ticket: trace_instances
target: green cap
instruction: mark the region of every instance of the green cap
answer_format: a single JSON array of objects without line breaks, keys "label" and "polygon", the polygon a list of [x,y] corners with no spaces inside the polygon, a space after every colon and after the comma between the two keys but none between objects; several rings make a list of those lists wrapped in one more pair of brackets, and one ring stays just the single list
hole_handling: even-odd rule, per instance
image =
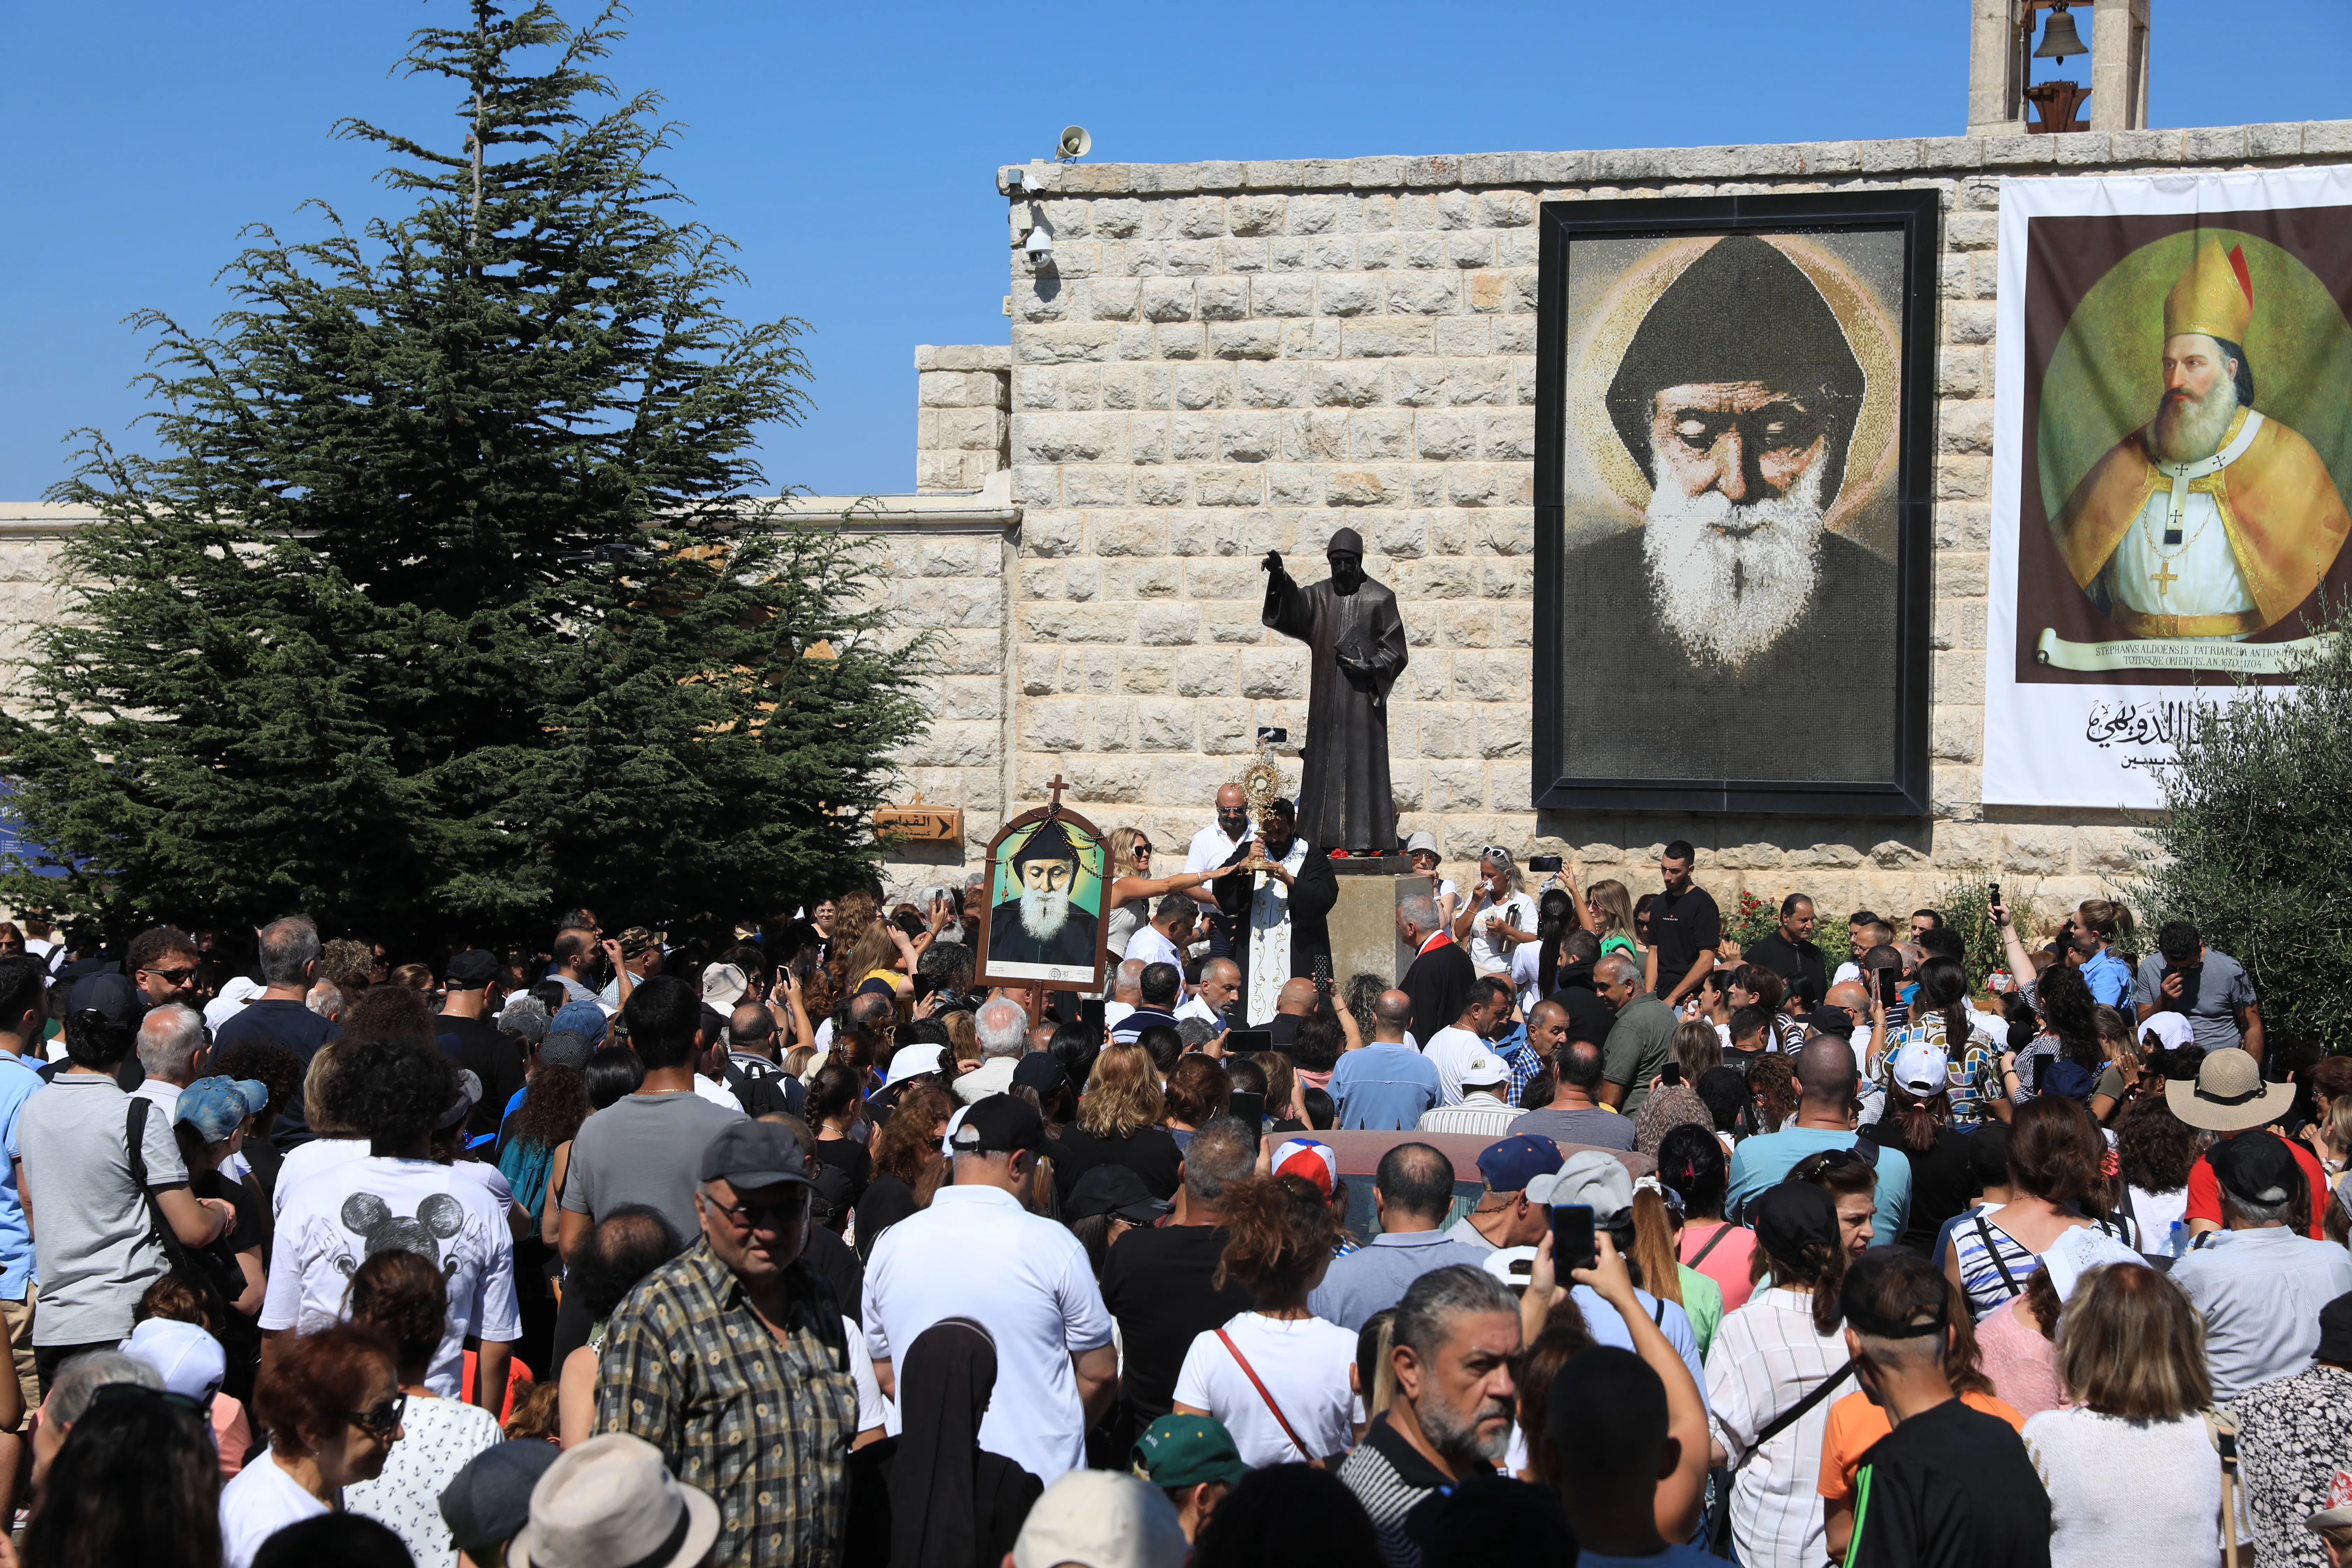
[{"label": "green cap", "polygon": [[1176,1414],[1156,1419],[1132,1447],[1131,1460],[1135,1475],[1164,1489],[1184,1487],[1209,1481],[1238,1482],[1251,1468],[1241,1460],[1235,1442],[1223,1423],[1211,1416]]}]

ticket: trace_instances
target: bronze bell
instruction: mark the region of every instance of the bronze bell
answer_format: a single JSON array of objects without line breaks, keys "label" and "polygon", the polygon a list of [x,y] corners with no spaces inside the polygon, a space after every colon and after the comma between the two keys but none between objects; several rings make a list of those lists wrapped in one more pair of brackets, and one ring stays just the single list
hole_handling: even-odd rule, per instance
[{"label": "bronze bell", "polygon": [[2033,52],[2034,58],[2049,58],[2061,60],[2069,56],[2085,55],[2088,51],[2081,39],[2064,0],[2059,0],[2045,26],[2042,41]]}]

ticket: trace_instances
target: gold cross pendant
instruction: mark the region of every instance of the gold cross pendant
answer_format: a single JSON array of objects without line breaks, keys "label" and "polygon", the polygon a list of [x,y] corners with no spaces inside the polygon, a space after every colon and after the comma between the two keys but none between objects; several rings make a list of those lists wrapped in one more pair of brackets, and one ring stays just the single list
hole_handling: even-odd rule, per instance
[{"label": "gold cross pendant", "polygon": [[2168,588],[2171,582],[2179,580],[2179,575],[2171,570],[2168,563],[2160,562],[2158,573],[2150,574],[2149,580],[2158,585],[2160,597],[2168,595]]}]

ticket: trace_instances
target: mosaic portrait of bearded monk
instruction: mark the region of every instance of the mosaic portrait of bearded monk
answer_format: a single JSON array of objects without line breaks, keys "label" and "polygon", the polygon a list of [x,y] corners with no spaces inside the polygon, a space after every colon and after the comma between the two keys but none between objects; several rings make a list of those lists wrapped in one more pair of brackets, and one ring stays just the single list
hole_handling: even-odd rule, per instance
[{"label": "mosaic portrait of bearded monk", "polygon": [[[1644,718],[1639,752],[1618,756],[1607,736],[1580,725],[1576,746],[1601,769],[1636,776],[1883,778],[1892,770],[1895,643],[1900,602],[1895,561],[1829,524],[1832,504],[1846,485],[1849,456],[1868,468],[1876,458],[1853,453],[1866,377],[1843,326],[1811,277],[1778,246],[1747,234],[1716,240],[1664,289],[1633,331],[1605,389],[1606,428],[1632,459],[1648,493],[1640,525],[1569,549],[1563,563],[1575,680],[1638,703]],[[1823,681],[1836,680],[1851,708],[1823,703]]]},{"label": "mosaic portrait of bearded monk", "polygon": [[1073,896],[1081,869],[1079,851],[1059,821],[1048,819],[1039,824],[1011,858],[1010,869],[1016,892],[993,905],[987,950],[989,964],[1027,964],[1090,970],[1097,954],[1098,917]]},{"label": "mosaic portrait of bearded monk", "polygon": [[2306,437],[2257,408],[2254,371],[2242,346],[2259,304],[2242,250],[2208,239],[2163,301],[2162,393],[2150,421],[2116,442],[2077,484],[2053,524],[2067,569],[2102,613],[2131,637],[2237,639],[2264,630],[2283,619],[2316,589],[2341,551],[2352,521],[2323,459]]}]

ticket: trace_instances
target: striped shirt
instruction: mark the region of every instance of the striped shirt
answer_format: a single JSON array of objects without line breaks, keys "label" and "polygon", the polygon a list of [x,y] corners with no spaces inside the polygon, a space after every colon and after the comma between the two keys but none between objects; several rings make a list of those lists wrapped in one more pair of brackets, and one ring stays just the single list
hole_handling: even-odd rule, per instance
[{"label": "striped shirt", "polygon": [[1736,1472],[1730,1500],[1732,1532],[1739,1560],[1749,1568],[1817,1568],[1825,1559],[1823,1503],[1818,1489],[1823,1437],[1833,1396],[1826,1397],[1758,1448],[1756,1436],[1849,1361],[1842,1330],[1822,1336],[1813,1327],[1811,1291],[1760,1287],[1747,1304],[1725,1315],[1716,1331],[1706,1369],[1710,1428]]},{"label": "striped shirt", "polygon": [[1406,1520],[1415,1508],[1454,1483],[1391,1427],[1384,1414],[1372,1419],[1363,1440],[1339,1467],[1337,1477],[1355,1496],[1373,1525],[1384,1568],[1419,1568],[1423,1552],[1406,1528]]},{"label": "striped shirt", "polygon": [[1419,1117],[1417,1131],[1429,1133],[1455,1133],[1469,1134],[1498,1141],[1509,1136],[1507,1129],[1525,1113],[1485,1089],[1466,1092],[1460,1105],[1434,1107]]},{"label": "striped shirt", "polygon": [[[2011,1298],[2021,1294],[2031,1275],[2042,1266],[2039,1255],[2010,1235],[1993,1220],[2001,1209],[1996,1205],[1962,1216],[1950,1234],[1951,1245],[1973,1320],[1980,1321]],[[2090,1227],[2136,1247],[2137,1239],[2129,1226],[2095,1219]]]}]

